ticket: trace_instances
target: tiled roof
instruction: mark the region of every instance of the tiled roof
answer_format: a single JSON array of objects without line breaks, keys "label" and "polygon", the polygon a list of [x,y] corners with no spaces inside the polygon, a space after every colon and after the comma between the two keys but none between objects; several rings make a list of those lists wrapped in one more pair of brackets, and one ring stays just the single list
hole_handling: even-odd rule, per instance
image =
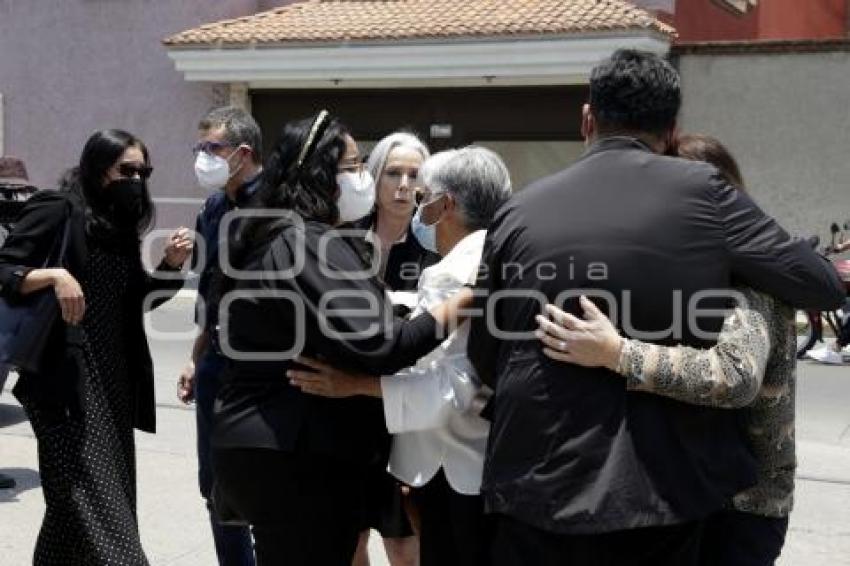
[{"label": "tiled roof", "polygon": [[250,16],[208,24],[169,37],[163,42],[168,46],[201,46],[306,43],[333,43],[349,41],[400,40],[579,34],[607,32],[647,30],[671,37],[675,35],[674,29],[658,20],[648,13],[623,0],[305,0]]}]

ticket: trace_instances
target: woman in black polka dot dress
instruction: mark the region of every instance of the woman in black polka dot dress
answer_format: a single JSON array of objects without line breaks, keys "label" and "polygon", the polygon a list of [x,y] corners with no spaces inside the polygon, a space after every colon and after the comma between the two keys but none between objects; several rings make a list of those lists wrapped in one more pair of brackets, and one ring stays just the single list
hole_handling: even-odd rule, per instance
[{"label": "woman in black polka dot dress", "polygon": [[[183,283],[177,272],[193,246],[183,228],[172,236],[155,278],[142,267],[138,241],[152,223],[153,209],[146,182],[151,172],[147,150],[140,140],[121,130],[107,130],[92,135],[84,149],[79,166],[67,172],[59,192],[44,192],[32,198],[0,253],[0,293],[12,299],[36,292],[55,292],[62,312],[50,332],[45,368],[37,374],[23,372],[14,390],[30,418],[38,443],[39,460],[46,512],[35,550],[35,566],[145,566],[149,564],[141,547],[136,514],[136,493],[134,428],[153,432],[155,422],[152,365],[142,322],[143,308],[156,306],[174,294]],[[61,268],[34,268],[54,254],[67,224],[69,232],[68,248]]]}]

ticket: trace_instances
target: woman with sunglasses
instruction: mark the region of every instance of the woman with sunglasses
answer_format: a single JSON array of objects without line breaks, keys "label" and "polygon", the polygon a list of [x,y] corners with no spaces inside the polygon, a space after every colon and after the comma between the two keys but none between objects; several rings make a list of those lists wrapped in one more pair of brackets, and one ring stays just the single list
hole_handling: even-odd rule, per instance
[{"label": "woman with sunglasses", "polygon": [[232,290],[222,293],[219,343],[232,362],[222,377],[223,385],[216,402],[216,421],[212,441],[216,483],[213,500],[222,519],[229,518],[251,524],[258,565],[350,566],[362,521],[365,480],[368,471],[386,463],[389,442],[380,401],[368,398],[328,399],[306,394],[286,380],[286,370],[300,367],[296,356],[305,355],[358,371],[385,373],[406,367],[439,344],[441,331],[472,301],[469,289],[410,322],[394,316],[384,286],[354,245],[335,227],[368,215],[374,203],[374,183],[369,172],[362,171],[357,145],[340,121],[323,111],[318,117],[286,124],[266,163],[254,205],[267,217],[243,220],[234,242],[234,254],[226,271]]},{"label": "woman with sunglasses", "polygon": [[[38,445],[39,464],[46,511],[35,549],[35,566],[148,565],[139,537],[136,512],[134,428],[153,433],[155,426],[154,382],[151,358],[143,326],[143,310],[156,307],[179,290],[183,282],[178,272],[193,247],[184,228],[173,233],[157,271],[170,274],[149,274],[142,265],[140,239],[153,222],[154,209],[146,183],[152,171],[145,145],[133,135],[117,129],[97,132],[85,144],[79,164],[64,175],[60,191],[43,191],[30,199],[0,253],[0,294],[15,302],[35,293],[55,293],[61,313],[49,332],[44,368],[39,374],[22,372],[14,390],[32,424]],[[67,230],[68,239],[64,256],[58,259],[57,248]]]}]

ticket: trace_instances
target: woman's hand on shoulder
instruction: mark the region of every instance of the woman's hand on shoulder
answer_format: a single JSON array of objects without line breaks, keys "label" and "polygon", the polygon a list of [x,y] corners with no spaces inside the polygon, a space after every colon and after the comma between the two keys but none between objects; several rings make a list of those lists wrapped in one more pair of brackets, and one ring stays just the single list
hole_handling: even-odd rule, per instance
[{"label": "woman's hand on shoulder", "polygon": [[589,367],[605,367],[615,371],[619,365],[619,360],[622,347],[622,338],[610,320],[588,298],[581,296],[580,301],[584,314],[582,320],[551,304],[546,306],[546,313],[550,318],[540,315],[536,316],[539,327],[536,333],[539,340],[543,343],[545,355],[553,360]]}]

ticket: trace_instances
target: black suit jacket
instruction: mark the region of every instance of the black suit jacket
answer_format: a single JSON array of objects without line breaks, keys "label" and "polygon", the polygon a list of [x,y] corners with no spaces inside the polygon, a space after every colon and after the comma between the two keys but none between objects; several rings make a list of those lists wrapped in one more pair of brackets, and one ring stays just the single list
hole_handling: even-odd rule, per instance
[{"label": "black suit jacket", "polygon": [[[65,259],[65,268],[80,281],[88,256],[84,205],[78,197],[69,192],[41,191],[28,200],[22,213],[0,251],[0,294],[12,300],[21,300],[19,291],[22,280],[30,270],[42,266],[66,220],[70,221],[70,239]],[[124,304],[129,313],[126,335],[130,343],[128,364],[135,384],[134,408],[134,426],[149,433],[155,431],[155,409],[153,365],[143,325],[143,306],[149,293],[158,292],[158,298],[148,303],[148,308],[155,308],[166,301],[183,286],[183,278],[155,278],[145,270],[139,254],[135,275],[132,279]],[[53,406],[75,410],[79,408],[77,381],[80,374],[74,346],[75,334],[59,319],[53,329],[44,329],[51,334],[46,357],[52,362],[41,375],[23,374],[16,385],[16,391],[26,390],[27,397],[41,400]],[[157,271],[174,271],[163,262],[158,266]]]},{"label": "black suit jacket", "polygon": [[[658,343],[710,347],[723,319],[699,314],[687,306],[705,290],[727,290],[734,281],[760,289],[797,307],[832,308],[844,300],[844,289],[833,268],[804,242],[794,240],[744,194],[725,184],[712,166],[658,155],[633,138],[610,138],[597,143],[573,166],[522,191],[499,212],[488,234],[477,287],[486,297],[477,303],[493,315],[472,321],[468,354],[483,380],[496,390],[491,406],[493,422],[485,466],[483,490],[489,510],[509,515],[547,530],[565,533],[591,533],[674,523],[702,517],[721,507],[730,496],[754,482],[754,462],[744,439],[739,412],[687,405],[657,396],[626,392],[623,379],[604,369],[585,368],[549,361],[530,332],[537,328],[534,319],[546,302],[557,302],[576,314],[578,293],[603,296],[597,301],[626,335]],[[699,300],[698,308],[723,307],[728,299]],[[698,315],[688,324],[688,312]]]}]

